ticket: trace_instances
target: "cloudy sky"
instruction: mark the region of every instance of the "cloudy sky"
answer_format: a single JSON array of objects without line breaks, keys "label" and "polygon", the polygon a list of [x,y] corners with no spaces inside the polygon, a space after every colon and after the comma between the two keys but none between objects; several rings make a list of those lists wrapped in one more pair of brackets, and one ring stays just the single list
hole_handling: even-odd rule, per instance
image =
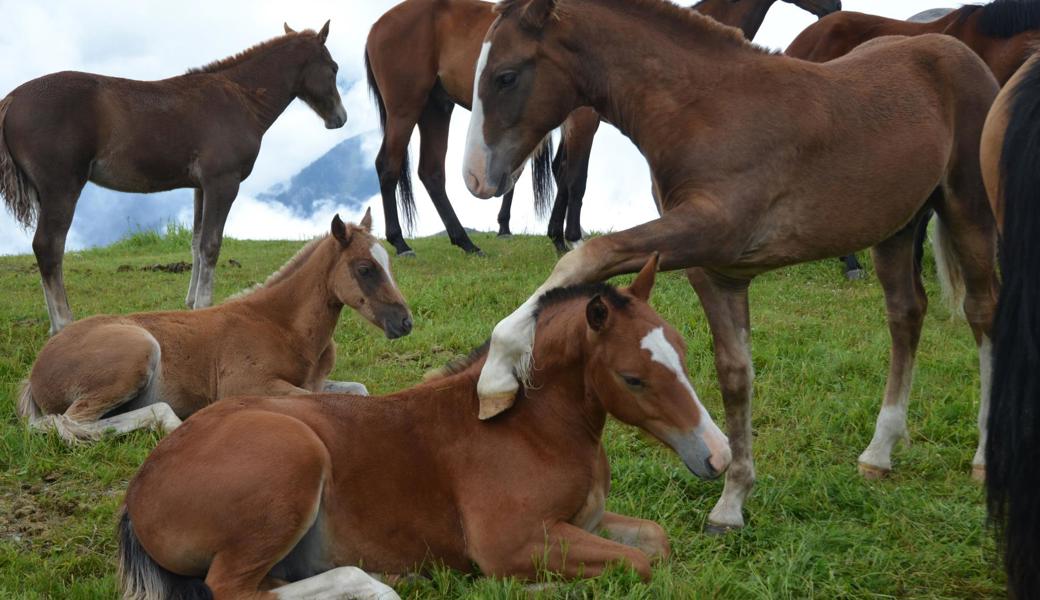
[{"label": "cloudy sky", "polygon": [[[377,113],[364,84],[363,49],[369,26],[394,4],[396,0],[220,0],[138,1],[124,0],[0,0],[5,25],[0,28],[0,94],[5,94],[24,81],[60,70],[79,70],[137,79],[158,79],[178,75],[185,70],[231,54],[281,33],[283,20],[295,28],[317,28],[331,17],[330,51],[341,66],[341,89],[350,119],[346,127],[330,132],[299,100],[292,105],[267,134],[252,176],[245,182],[230,215],[226,234],[241,238],[307,238],[323,231],[335,206],[303,219],[278,204],[259,202],[255,196],[291,176],[346,138],[363,134],[369,161],[373,161],[380,142]],[[656,217],[647,170],[641,156],[626,138],[609,126],[602,127],[595,141],[583,219],[584,228],[599,231],[623,229]],[[460,173],[468,113],[461,108],[454,112],[447,164],[448,192],[464,226],[488,231],[495,228],[498,200],[482,201],[469,196]],[[769,47],[783,49],[814,17],[784,2],[775,3],[755,41]],[[843,0],[844,8],[902,19],[929,8],[958,6],[963,3],[940,0]],[[533,214],[529,179],[518,182],[513,223],[514,232],[544,233],[545,225]],[[31,252],[31,232],[22,231],[7,211],[0,208],[0,254]],[[418,236],[444,229],[417,178]],[[169,219],[189,223],[192,216],[183,201],[165,208],[158,202],[155,211],[169,210]],[[91,244],[75,220],[68,247],[75,249]],[[375,197],[370,202],[381,232],[382,209]],[[412,156],[417,156],[418,133],[412,140]],[[357,216],[339,206],[344,218]]]}]

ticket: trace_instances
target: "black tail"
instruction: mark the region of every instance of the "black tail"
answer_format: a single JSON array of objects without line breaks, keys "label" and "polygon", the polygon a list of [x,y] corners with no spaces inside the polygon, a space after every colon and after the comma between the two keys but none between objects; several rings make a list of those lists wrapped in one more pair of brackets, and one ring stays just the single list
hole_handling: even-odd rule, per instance
[{"label": "black tail", "polygon": [[1040,229],[1040,64],[1038,60],[1011,93],[1009,116],[1000,162],[1001,177],[1005,208],[1003,236],[1000,253],[1003,284],[993,330],[994,368],[986,454],[987,503],[991,522],[995,528],[999,545],[1005,551],[1010,595],[1020,600],[1040,597],[1040,244],[1036,238]]},{"label": "black tail", "polygon": [[128,514],[124,506],[119,522],[117,535],[119,547],[118,576],[124,600],[213,600],[212,592],[202,579],[184,577],[168,571],[156,563],[146,552],[137,538]]},{"label": "black tail", "polygon": [[[553,141],[551,132],[543,141],[532,160],[532,176],[534,191],[534,202],[536,213],[540,218],[544,218],[549,210],[555,195],[553,165]],[[563,146],[561,143],[561,152]]]},{"label": "black tail", "polygon": [[[409,234],[413,230],[416,219],[416,208],[411,180],[410,163],[408,149],[406,145],[401,166],[401,170],[398,182],[398,202],[400,211],[403,215],[405,228]],[[364,58],[369,90],[377,103],[380,115],[380,123],[385,135],[385,130],[387,118],[387,110],[381,93],[372,70],[368,53],[366,48]]]}]

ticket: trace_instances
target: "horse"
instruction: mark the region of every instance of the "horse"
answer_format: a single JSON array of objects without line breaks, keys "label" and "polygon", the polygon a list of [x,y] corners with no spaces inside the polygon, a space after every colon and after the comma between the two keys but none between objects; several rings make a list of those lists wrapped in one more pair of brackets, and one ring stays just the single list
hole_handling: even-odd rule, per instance
[{"label": "horse", "polygon": [[121,434],[141,428],[161,427],[170,432],[191,414],[224,397],[249,394],[294,395],[333,390],[366,391],[362,385],[325,381],[335,364],[334,330],[344,306],[349,306],[392,339],[408,334],[413,326],[410,311],[391,274],[387,252],[370,232],[371,216],[367,212],[359,227],[334,217],[329,234],[309,242],[266,282],[214,307],[192,311],[147,312],[122,316],[100,315],[73,322],[43,346],[19,395],[18,412],[36,430],[56,430],[66,442],[94,441],[109,429]]},{"label": "horse", "polygon": [[192,579],[204,578],[213,598],[310,598],[316,589],[337,590],[339,598],[366,591],[337,586],[365,576],[348,565],[395,576],[437,563],[466,572],[531,580],[546,570],[569,578],[598,576],[609,564],[622,563],[649,581],[652,561],[669,557],[668,535],[657,523],[605,511],[611,468],[601,440],[607,415],[645,431],[674,450],[691,472],[704,479],[726,470],[730,455],[728,443],[699,400],[683,368],[685,347],[681,336],[648,305],[659,260],[653,255],[628,289],[602,284],[555,289],[538,297],[539,329],[534,349],[541,367],[509,415],[490,423],[476,419],[476,383],[484,355],[482,350],[416,386],[382,398],[335,395],[230,399],[211,405],[158,444],[127,488],[119,529],[120,579],[125,595],[137,598],[168,597]]},{"label": "horse", "polygon": [[[890,471],[893,445],[907,436],[906,419],[915,355],[928,299],[913,263],[913,233],[923,211],[933,207],[939,217],[939,247],[956,304],[963,307],[979,350],[983,415],[988,397],[991,321],[996,299],[994,221],[982,183],[978,158],[981,128],[999,87],[983,61],[963,43],[943,35],[878,39],[833,62],[818,64],[769,53],[753,46],[738,32],[694,12],[655,0],[508,0],[485,39],[476,81],[474,118],[468,132],[464,174],[469,190],[480,199],[503,193],[511,183],[510,174],[542,136],[580,105],[589,105],[629,136],[649,161],[662,217],[626,230],[593,238],[561,258],[536,294],[495,327],[478,385],[481,418],[491,419],[512,407],[521,383],[540,367],[531,355],[536,297],[548,288],[598,280],[639,269],[639,257],[658,250],[663,269],[683,269],[701,301],[713,335],[715,359],[733,454],[722,496],[709,517],[709,532],[743,527],[742,506],[754,482],[750,419],[753,373],[747,288],[756,275],[791,264],[833,257],[871,246],[885,296],[892,347],[887,386],[872,441],[857,462],[864,477],[881,477]],[[984,426],[972,469],[984,472]],[[930,196],[938,184],[946,191],[940,200]]]},{"label": "horse", "polygon": [[[966,5],[955,10],[939,9],[922,13],[904,21],[850,11],[833,14],[821,19],[801,32],[785,51],[787,55],[816,62],[825,62],[842,56],[865,41],[888,35],[914,36],[929,33],[943,33],[960,39],[979,54],[991,69],[1000,85],[1004,85],[1029,56],[1033,45],[1040,37],[1040,3],[1017,0],[996,0],[986,5]],[[860,279],[864,272],[855,255],[841,257],[845,264],[845,276],[850,279]],[[918,261],[923,255],[923,244],[928,220],[926,218],[918,235]],[[936,14],[938,18],[928,19]]]},{"label": "horse", "polygon": [[250,175],[265,132],[297,96],[322,118],[329,129],[342,127],[348,118],[336,86],[337,67],[325,45],[329,30],[328,21],[320,31],[295,32],[285,24],[286,34],[177,77],[156,81],[138,81],[79,72],[59,72],[25,82],[0,101],[0,195],[19,222],[27,228],[36,223],[33,248],[41,275],[53,336],[73,320],[64,285],[62,265],[66,237],[81,190],[88,181],[116,191],[146,193],[194,187],[193,264],[186,303],[189,308],[204,308],[212,303],[213,274],[220,250],[225,222],[242,180]]},{"label": "horse", "polygon": [[[384,137],[376,162],[386,222],[386,237],[400,256],[414,256],[414,252],[403,238],[398,211],[398,196],[406,225],[413,226],[415,206],[409,170],[408,145],[413,129],[418,126],[421,138],[418,174],[439,213],[452,243],[468,253],[480,253],[458,220],[445,191],[445,159],[451,115],[455,106],[472,108],[473,69],[479,55],[481,41],[495,17],[494,4],[477,0],[405,0],[388,11],[372,27],[365,47],[369,87],[379,108]],[[536,210],[541,214],[547,211],[554,173],[560,190],[553,207],[548,236],[562,249],[564,215],[569,205],[574,215],[567,225],[580,235],[580,210],[592,137],[600,122],[595,113],[580,111],[564,125],[564,141],[572,147],[553,161],[549,137],[533,158],[533,178]],[[693,7],[732,25],[739,25],[752,37],[775,0],[705,0]],[[786,0],[820,16],[840,7],[840,0]],[[509,237],[513,191],[505,193],[498,216],[499,237]],[[410,43],[402,47],[401,40],[408,39]],[[558,243],[553,233],[560,230]]]},{"label": "horse", "polygon": [[1010,596],[1024,600],[1036,597],[1040,586],[1040,457],[1040,381],[1037,376],[1040,362],[1036,352],[1040,320],[1037,275],[1040,270],[1040,254],[1036,241],[1040,218],[1036,203],[1040,180],[1040,55],[1034,54],[1004,87],[993,106],[983,132],[981,154],[982,172],[1001,236],[1000,258],[1002,289],[994,323],[993,343],[994,347],[993,385],[988,425],[990,436],[986,451],[987,472],[986,476],[987,504],[991,524],[995,526],[1000,549],[1004,552]]},{"label": "horse", "polygon": [[[591,107],[581,107],[563,123],[560,143],[552,164],[557,192],[550,217],[547,235],[560,255],[581,241],[582,233],[580,216],[588,174],[588,169],[594,136],[600,125],[600,116]],[[775,0],[703,0],[689,8],[711,17],[723,24],[738,27],[748,40],[753,40]],[[841,10],[841,0],[784,0],[818,17],[823,17],[835,11]]]},{"label": "horse", "polygon": [[[421,141],[418,174],[441,218],[451,243],[469,254],[484,254],[470,239],[456,216],[446,192],[445,164],[451,116],[455,105],[470,109],[474,67],[483,35],[495,17],[492,3],[479,0],[405,0],[388,11],[372,26],[366,42],[365,61],[369,88],[378,106],[383,134],[383,141],[375,162],[384,210],[387,238],[400,256],[416,256],[404,239],[398,213],[398,196],[407,228],[412,229],[415,218],[415,205],[410,176],[408,145],[414,128],[418,125]],[[547,138],[532,160],[535,201],[539,211],[543,211],[551,191],[551,137]],[[509,237],[508,217],[512,199],[512,192],[503,201],[505,222],[500,214],[500,237]]]}]

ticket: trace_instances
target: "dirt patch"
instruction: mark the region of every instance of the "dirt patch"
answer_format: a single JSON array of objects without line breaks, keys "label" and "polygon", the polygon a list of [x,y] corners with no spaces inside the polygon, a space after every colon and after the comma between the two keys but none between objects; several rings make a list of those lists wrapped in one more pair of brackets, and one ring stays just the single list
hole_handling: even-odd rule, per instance
[{"label": "dirt patch", "polygon": [[192,264],[182,261],[171,263],[150,265],[136,268],[131,265],[121,265],[117,268],[117,272],[123,273],[124,272],[140,271],[153,272],[176,273],[187,272],[191,270]]}]

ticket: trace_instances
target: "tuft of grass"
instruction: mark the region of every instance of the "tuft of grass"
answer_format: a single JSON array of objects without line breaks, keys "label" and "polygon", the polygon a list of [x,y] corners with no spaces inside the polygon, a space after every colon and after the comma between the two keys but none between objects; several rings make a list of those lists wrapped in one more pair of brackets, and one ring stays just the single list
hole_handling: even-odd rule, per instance
[{"label": "tuft of grass", "polygon": [[[896,450],[893,476],[877,483],[862,480],[856,472],[856,457],[869,441],[886,380],[889,341],[881,291],[876,279],[850,283],[842,279],[838,260],[804,265],[764,275],[751,287],[753,354],[757,374],[753,416],[757,484],[746,506],[746,530],[709,538],[701,530],[723,483],[695,481],[673,454],[637,431],[611,421],[604,438],[614,471],[609,510],[656,520],[669,532],[673,553],[647,585],[620,568],[592,581],[556,582],[534,593],[515,581],[487,580],[436,567],[428,579],[401,584],[397,590],[407,598],[965,598],[1000,597],[1004,585],[984,523],[983,492],[968,477],[977,434],[978,374],[974,343],[965,323],[951,319],[939,302],[933,302],[922,339],[910,410],[911,446]],[[0,529],[0,598],[115,598],[115,516],[128,480],[159,439],[156,434],[142,433],[71,449],[53,437],[28,434],[14,415],[14,393],[46,339],[48,323],[34,260],[28,256],[0,257]],[[413,335],[391,342],[348,310],[335,333],[340,352],[333,378],[364,382],[373,393],[384,393],[417,383],[424,372],[483,343],[498,320],[512,311],[547,275],[557,258],[545,238],[519,236],[507,241],[479,233],[476,240],[489,257],[466,257],[443,238],[414,240],[417,260],[393,260],[395,275],[415,314]],[[190,230],[171,225],[163,235],[142,231],[112,246],[66,255],[65,273],[71,304],[77,316],[181,308],[190,273],[139,272],[136,267],[190,260]],[[723,417],[708,328],[696,297],[680,273],[661,274],[651,302],[688,340],[688,373],[710,412],[721,423]],[[302,243],[227,240],[215,280],[219,299],[262,280],[296,252]],[[931,297],[938,298],[934,274],[926,282]]]}]

